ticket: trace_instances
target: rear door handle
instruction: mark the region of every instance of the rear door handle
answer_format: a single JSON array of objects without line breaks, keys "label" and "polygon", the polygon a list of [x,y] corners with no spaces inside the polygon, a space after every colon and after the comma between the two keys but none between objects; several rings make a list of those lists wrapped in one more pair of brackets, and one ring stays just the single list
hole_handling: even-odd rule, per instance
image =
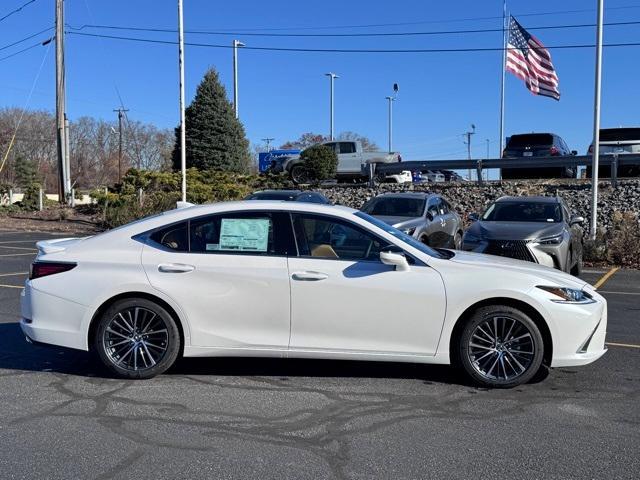
[{"label": "rear door handle", "polygon": [[170,263],[168,264],[162,264],[158,265],[158,271],[164,273],[187,273],[196,269],[193,265]]},{"label": "rear door handle", "polygon": [[327,279],[328,275],[320,272],[310,271],[302,271],[298,272],[294,272],[292,275],[292,280],[303,281],[319,281]]}]

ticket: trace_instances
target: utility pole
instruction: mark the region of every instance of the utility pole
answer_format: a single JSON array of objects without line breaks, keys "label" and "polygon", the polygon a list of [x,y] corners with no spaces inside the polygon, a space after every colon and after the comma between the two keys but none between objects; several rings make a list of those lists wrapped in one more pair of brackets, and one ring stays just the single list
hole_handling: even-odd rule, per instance
[{"label": "utility pole", "polygon": [[118,131],[119,139],[118,162],[118,179],[120,183],[122,180],[122,171],[123,149],[123,123],[122,123],[125,112],[130,111],[121,107],[112,111],[119,113],[118,114]]},{"label": "utility pole", "polygon": [[239,47],[244,47],[245,45],[244,43],[238,40],[233,40],[233,71],[234,93],[234,102],[233,100],[234,107],[235,117],[239,119],[238,98],[238,61],[237,52]]},{"label": "utility pole", "polygon": [[334,140],[334,80],[340,77],[333,72],[329,72],[329,73],[324,74],[329,77],[330,81],[330,140]]},{"label": "utility pole", "polygon": [[388,149],[389,153],[392,153],[392,135],[393,131],[392,127],[393,117],[393,103],[396,99],[392,96],[385,97],[388,101]]},{"label": "utility pole", "polygon": [[266,143],[266,149],[268,153],[271,149],[270,148],[270,143],[276,138],[262,138],[261,140]]},{"label": "utility pole", "polygon": [[185,120],[185,100],[184,77],[184,37],[183,14],[183,0],[178,0],[179,41],[179,84],[180,98],[179,102],[180,114],[180,136],[181,172],[182,179],[181,184],[182,201],[186,203],[186,143]]},{"label": "utility pole", "polygon": [[[472,130],[470,131],[465,132],[466,138],[467,138],[466,142],[468,154],[468,160],[471,160],[471,136],[476,133],[475,132],[475,126],[476,125],[472,124],[471,125]],[[470,169],[469,168],[468,173],[469,180],[472,180],[472,170]]]},{"label": "utility pole", "polygon": [[597,7],[596,57],[595,82],[594,109],[593,144],[592,163],[592,191],[590,233],[591,240],[595,240],[597,232],[597,213],[599,166],[599,141],[600,119],[601,87],[602,46],[603,30],[603,0],[598,0]]},{"label": "utility pole", "polygon": [[71,183],[68,182],[67,159],[67,137],[65,125],[66,116],[65,83],[64,44],[64,0],[56,0],[55,20],[56,62],[56,98],[57,152],[59,181],[58,190],[60,203],[67,201],[68,193],[67,186]]}]

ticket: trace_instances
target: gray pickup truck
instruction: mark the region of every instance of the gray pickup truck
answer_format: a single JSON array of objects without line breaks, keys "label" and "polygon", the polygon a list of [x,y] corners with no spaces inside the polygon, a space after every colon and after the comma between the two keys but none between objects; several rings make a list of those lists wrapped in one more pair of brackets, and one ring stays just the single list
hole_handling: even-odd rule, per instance
[{"label": "gray pickup truck", "polygon": [[[367,175],[368,167],[369,164],[401,162],[401,158],[400,154],[393,152],[392,153],[375,151],[369,152],[363,150],[361,142],[357,141],[348,141],[331,141],[323,142],[324,145],[332,149],[336,152],[338,158],[337,175],[337,179],[352,178],[361,178]],[[290,175],[294,183],[306,183],[306,173],[299,155],[295,155],[275,160],[270,170],[275,173],[286,173]]]}]

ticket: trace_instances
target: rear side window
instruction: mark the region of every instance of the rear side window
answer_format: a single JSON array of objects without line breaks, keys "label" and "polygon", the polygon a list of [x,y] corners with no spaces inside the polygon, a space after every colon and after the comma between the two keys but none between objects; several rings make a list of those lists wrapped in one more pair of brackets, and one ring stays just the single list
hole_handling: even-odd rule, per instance
[{"label": "rear side window", "polygon": [[274,234],[274,223],[270,214],[241,214],[237,215],[214,215],[190,221],[190,252],[195,253],[225,253],[230,252],[264,254],[276,254]]},{"label": "rear side window", "polygon": [[522,148],[536,146],[549,146],[553,145],[553,136],[550,134],[524,134],[522,135],[515,135],[511,136],[508,142],[507,148]]},{"label": "rear side window", "polygon": [[355,144],[351,142],[340,142],[339,145],[339,153],[342,154],[346,154],[355,153],[356,151]]},{"label": "rear side window", "polygon": [[187,222],[180,222],[182,223],[175,224],[156,231],[151,234],[149,238],[151,241],[167,249],[179,252],[188,252],[189,248],[188,243],[188,226]]}]

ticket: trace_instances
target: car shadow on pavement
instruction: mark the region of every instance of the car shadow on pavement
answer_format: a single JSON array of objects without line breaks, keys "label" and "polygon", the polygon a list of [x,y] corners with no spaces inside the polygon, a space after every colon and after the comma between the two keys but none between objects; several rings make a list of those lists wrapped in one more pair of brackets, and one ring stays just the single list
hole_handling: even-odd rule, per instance
[{"label": "car shadow on pavement", "polygon": [[[164,375],[205,375],[246,377],[251,376],[275,377],[281,379],[290,377],[353,378],[383,378],[420,380],[426,383],[446,383],[470,386],[465,377],[455,369],[445,365],[425,365],[409,363],[377,362],[330,360],[286,359],[231,357],[227,358],[182,358]],[[113,378],[109,371],[91,353],[60,347],[32,344],[26,341],[18,323],[0,323],[0,370],[17,370],[37,372],[51,372],[79,376]]]}]

